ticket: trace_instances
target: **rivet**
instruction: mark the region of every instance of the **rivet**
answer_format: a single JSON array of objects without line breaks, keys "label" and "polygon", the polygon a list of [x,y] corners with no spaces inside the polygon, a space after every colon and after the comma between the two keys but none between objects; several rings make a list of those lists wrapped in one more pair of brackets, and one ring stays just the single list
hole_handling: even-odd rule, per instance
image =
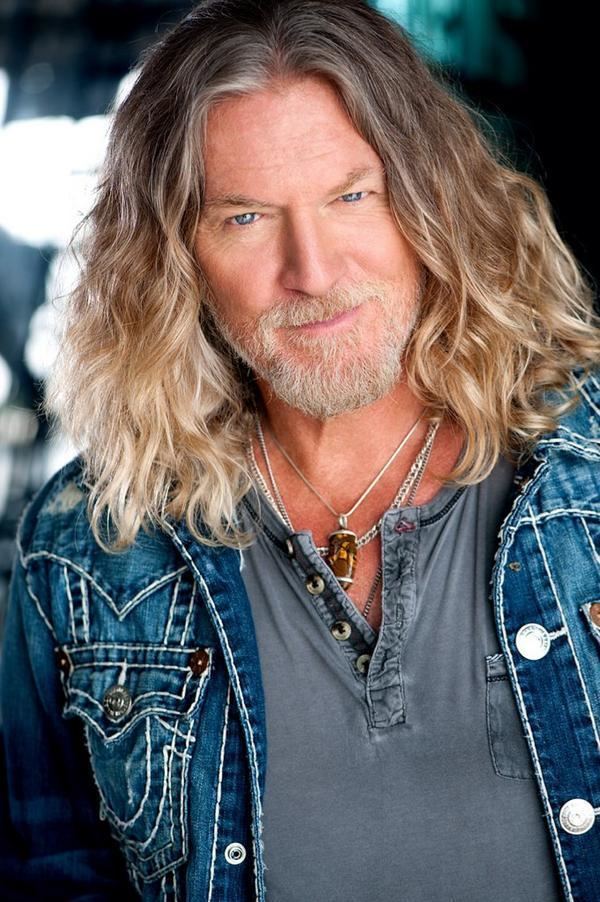
[{"label": "rivet", "polygon": [[517,572],[521,570],[521,566],[520,562],[516,561],[513,561],[508,563],[508,567],[513,571]]},{"label": "rivet", "polygon": [[68,655],[62,648],[57,648],[56,653],[57,663],[62,672],[66,674],[70,671],[71,664]]},{"label": "rivet", "polygon": [[234,842],[229,844],[224,851],[224,855],[227,862],[234,865],[240,864],[246,859],[246,848],[240,843]]},{"label": "rivet", "polygon": [[199,676],[206,670],[209,660],[209,656],[207,652],[204,648],[200,648],[191,654],[188,663],[194,675]]}]

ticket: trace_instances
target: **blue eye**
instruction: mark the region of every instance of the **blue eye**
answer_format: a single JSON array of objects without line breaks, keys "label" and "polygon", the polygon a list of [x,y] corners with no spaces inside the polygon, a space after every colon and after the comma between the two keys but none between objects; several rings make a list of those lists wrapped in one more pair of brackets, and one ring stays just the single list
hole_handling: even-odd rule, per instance
[{"label": "blue eye", "polygon": [[[357,192],[352,192],[341,196],[345,203],[346,201],[347,203],[346,198],[352,198],[356,199],[358,195],[365,195],[369,192],[363,191],[359,191]],[[358,198],[359,200],[363,198]]]},{"label": "blue eye", "polygon": [[[255,219],[251,220],[247,217],[256,217],[261,215],[255,212],[247,212],[242,214],[238,214],[225,220],[225,224],[241,227],[245,227],[253,225],[257,220]],[[364,195],[368,195],[369,191],[359,191],[345,194],[340,196],[340,199],[345,203],[353,203],[358,200],[362,200]]]},{"label": "blue eye", "polygon": [[227,223],[232,221],[236,223],[235,224],[239,226],[252,225],[255,220],[251,222],[246,221],[240,222],[237,220],[243,220],[247,217],[256,216],[260,214],[249,212],[248,213],[240,214],[233,216],[230,220],[226,220]]}]

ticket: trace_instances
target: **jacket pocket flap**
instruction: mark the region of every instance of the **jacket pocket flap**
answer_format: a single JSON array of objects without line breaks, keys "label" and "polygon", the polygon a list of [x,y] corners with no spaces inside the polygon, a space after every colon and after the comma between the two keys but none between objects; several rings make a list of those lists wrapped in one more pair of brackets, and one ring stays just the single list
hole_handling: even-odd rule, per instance
[{"label": "jacket pocket flap", "polygon": [[184,718],[193,714],[200,702],[212,670],[213,648],[178,648],[141,644],[94,643],[88,646],[77,645],[63,646],[62,650],[68,659],[69,667],[63,679],[67,702],[63,712],[64,717],[79,715],[104,741],[115,741],[125,735],[138,720],[152,714],[168,718]]}]

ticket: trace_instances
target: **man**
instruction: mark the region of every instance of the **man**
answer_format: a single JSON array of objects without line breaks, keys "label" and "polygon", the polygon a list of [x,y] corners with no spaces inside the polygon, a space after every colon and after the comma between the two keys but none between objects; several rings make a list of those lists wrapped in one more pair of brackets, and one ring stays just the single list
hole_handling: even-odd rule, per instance
[{"label": "man", "polygon": [[4,649],[3,712],[11,829],[22,859],[10,867],[30,892],[61,899],[137,894],[146,899],[401,900],[592,900],[599,897],[600,539],[600,333],[589,287],[557,234],[541,187],[497,158],[463,105],[429,73],[401,30],[359,0],[267,3],[212,1],[203,3],[146,58],[135,87],[116,115],[102,186],[89,222],[85,268],[71,304],[62,357],[49,389],[48,405],[82,450],[36,497],[21,520]]}]

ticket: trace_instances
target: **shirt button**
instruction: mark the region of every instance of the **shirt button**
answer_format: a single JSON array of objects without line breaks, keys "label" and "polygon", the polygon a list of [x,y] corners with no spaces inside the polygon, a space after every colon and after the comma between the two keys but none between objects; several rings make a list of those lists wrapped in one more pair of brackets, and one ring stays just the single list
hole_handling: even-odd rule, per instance
[{"label": "shirt button", "polygon": [[550,640],[548,632],[542,625],[534,623],[529,623],[522,626],[518,631],[516,635],[515,642],[517,649],[524,658],[531,660],[537,660],[543,657],[548,653],[550,646]]},{"label": "shirt button", "polygon": [[568,801],[560,808],[559,818],[561,825],[566,832],[577,835],[587,832],[593,825],[595,821],[595,814],[593,806],[587,800],[575,798]]},{"label": "shirt button", "polygon": [[103,697],[103,708],[108,718],[113,721],[119,721],[129,712],[132,702],[131,695],[125,686],[121,685],[114,685],[107,690]]},{"label": "shirt button", "polygon": [[246,848],[240,843],[235,842],[228,844],[224,852],[225,859],[230,864],[238,865],[242,863],[246,857]]},{"label": "shirt button", "polygon": [[351,625],[347,621],[339,620],[334,622],[331,628],[331,632],[335,639],[340,640],[340,641],[348,639],[351,633]]},{"label": "shirt button", "polygon": [[371,655],[367,654],[363,654],[358,657],[355,662],[355,666],[359,672],[364,673],[367,671],[369,664]]},{"label": "shirt button", "polygon": [[323,579],[317,574],[313,574],[306,582],[306,587],[310,594],[315,595],[319,595],[323,592],[325,588],[325,584]]},{"label": "shirt button", "polygon": [[592,620],[595,625],[600,626],[600,603],[595,602],[590,605],[590,616]]}]

